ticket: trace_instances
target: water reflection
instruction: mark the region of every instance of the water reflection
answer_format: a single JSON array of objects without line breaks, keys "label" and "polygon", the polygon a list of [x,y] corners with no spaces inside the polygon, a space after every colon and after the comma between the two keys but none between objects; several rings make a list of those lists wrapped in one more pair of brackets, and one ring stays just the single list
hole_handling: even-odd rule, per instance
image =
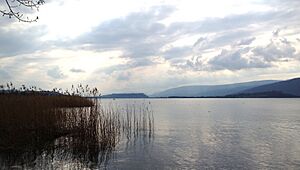
[{"label": "water reflection", "polygon": [[[300,99],[294,99],[190,99],[176,100],[153,99],[149,100],[117,100],[113,101],[124,115],[122,121],[132,120],[131,124],[126,122],[124,128],[117,139],[118,144],[104,151],[102,145],[92,145],[88,141],[78,141],[75,136],[67,136],[59,138],[42,147],[39,151],[27,152],[16,159],[15,155],[6,156],[8,161],[4,161],[5,154],[1,153],[1,167],[9,167],[17,165],[38,168],[51,168],[80,169],[84,168],[99,169],[103,168],[112,169],[228,169],[299,169],[300,165]],[[130,109],[125,106],[129,105],[137,105],[150,102],[155,120],[155,127],[151,124],[152,130],[145,130],[141,124],[133,123],[135,119],[143,123],[143,119],[128,113],[138,112],[141,108]],[[111,109],[111,100],[106,100],[101,103]],[[138,126],[141,131],[134,131]],[[97,139],[87,138],[92,141]],[[28,160],[24,159],[27,154]]]},{"label": "water reflection", "polygon": [[[168,122],[168,126],[156,131],[156,140],[168,154],[171,160],[176,166],[169,166],[191,169],[203,169],[207,168],[222,169],[295,169],[299,168],[300,157],[299,142],[300,137],[298,132],[300,129],[299,123],[300,117],[299,113],[300,109],[299,104],[300,100],[282,100],[270,99],[266,101],[258,99],[245,99],[241,100],[229,99],[200,99],[196,100],[159,101],[157,105],[153,102],[155,113],[159,113],[163,116],[155,115],[158,120],[163,119]],[[156,127],[164,126],[162,122],[157,122]],[[154,106],[163,106],[170,109],[160,109]],[[288,102],[289,107],[285,107]]]},{"label": "water reflection", "polygon": [[[115,160],[117,154],[116,150],[109,148],[104,148],[96,144],[94,145],[84,145],[80,142],[72,137],[61,137],[53,142],[46,145],[42,148],[36,148],[33,150],[13,151],[5,152],[1,152],[0,157],[0,166],[4,169],[18,168],[25,169],[59,169],[63,168],[70,169],[83,169],[87,168],[92,169],[96,169],[100,168],[107,167],[110,162]],[[137,135],[133,138],[129,140],[124,135],[122,143],[126,143],[126,147],[125,151],[130,151],[134,149],[141,149],[145,145],[149,145],[152,141],[152,135],[149,135],[149,131],[144,135]]]},{"label": "water reflection", "polygon": [[[81,127],[85,127],[82,129],[78,129],[74,132],[57,138],[53,140],[37,142],[38,136],[35,137],[31,143],[20,148],[8,148],[0,150],[0,169],[93,169],[106,168],[109,163],[115,159],[118,152],[116,148],[120,145],[126,143],[127,148],[134,148],[138,146],[149,145],[154,137],[154,120],[153,113],[148,106],[143,104],[144,105],[126,105],[125,109],[115,106],[110,106],[109,109],[101,106],[101,112],[94,112],[89,109],[89,113],[97,113],[97,115],[88,114],[88,119],[82,119],[78,118],[79,122],[73,120],[72,124],[77,124],[81,121],[87,121],[95,124],[92,126],[78,126]],[[78,115],[81,118],[80,109],[77,109]],[[69,110],[74,112],[74,109]]]},{"label": "water reflection", "polygon": [[48,144],[41,148],[35,148],[32,150],[13,151],[5,152],[1,152],[0,159],[1,157],[0,163],[1,162],[0,166],[5,169],[17,168],[28,169],[56,169],[67,168],[74,169],[95,168],[105,166],[110,159],[113,158],[113,149],[109,148],[104,148],[100,146],[96,143],[90,144],[80,142],[80,139],[76,139],[72,137],[61,137],[53,142]]}]

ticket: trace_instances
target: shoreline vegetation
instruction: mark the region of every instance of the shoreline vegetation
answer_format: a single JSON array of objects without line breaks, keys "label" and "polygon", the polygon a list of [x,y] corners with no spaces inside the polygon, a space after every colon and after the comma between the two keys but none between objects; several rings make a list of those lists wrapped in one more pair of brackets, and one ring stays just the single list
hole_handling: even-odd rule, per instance
[{"label": "shoreline vegetation", "polygon": [[[6,86],[0,85],[0,167],[8,167],[16,165],[27,166],[28,162],[33,162],[47,150],[47,153],[55,153],[53,150],[61,149],[68,153],[67,155],[73,159],[79,160],[80,164],[80,168],[88,167],[92,165],[98,165],[105,161],[109,155],[123,138],[129,140],[143,134],[150,138],[154,135],[154,117],[151,109],[147,104],[141,105],[127,105],[125,109],[116,108],[112,106],[107,108],[103,107],[100,100],[96,98],[98,92],[97,88],[91,89],[87,86],[78,85],[75,89],[73,85],[71,91],[64,91],[55,89],[51,91],[38,90],[34,87],[27,88],[23,86],[17,90],[12,83],[8,83]],[[95,96],[89,99],[88,96]],[[61,154],[66,155],[66,153]]]}]

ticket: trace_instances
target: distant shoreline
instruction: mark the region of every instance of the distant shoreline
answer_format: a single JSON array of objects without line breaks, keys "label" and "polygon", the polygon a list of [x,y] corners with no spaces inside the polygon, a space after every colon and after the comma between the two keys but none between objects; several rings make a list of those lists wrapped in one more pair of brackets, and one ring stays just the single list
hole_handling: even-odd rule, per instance
[{"label": "distant shoreline", "polygon": [[218,98],[221,99],[245,99],[249,98],[256,99],[273,98],[275,99],[278,98],[278,99],[283,98],[300,98],[300,96],[290,97],[228,97],[222,96],[206,97],[179,97],[173,96],[175,97],[171,96],[173,97],[156,97],[140,98],[105,98],[97,97],[95,98],[104,99],[110,100],[113,99],[215,99],[213,98],[218,99]]},{"label": "distant shoreline", "polygon": [[158,97],[151,97],[141,93],[139,93],[144,95],[141,95],[118,95],[113,95],[99,96],[99,98],[119,99],[121,98],[126,99],[135,98],[140,98],[144,99],[149,98],[161,98],[165,99],[172,98],[300,98],[300,96],[289,94],[284,93],[279,91],[266,91],[268,92],[252,93],[241,93],[228,95],[220,96],[176,96]]}]

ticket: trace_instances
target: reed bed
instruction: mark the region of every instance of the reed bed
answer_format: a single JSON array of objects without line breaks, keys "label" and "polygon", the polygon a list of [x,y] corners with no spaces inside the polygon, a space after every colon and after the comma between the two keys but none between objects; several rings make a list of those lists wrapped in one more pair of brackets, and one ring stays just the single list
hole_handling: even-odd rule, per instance
[{"label": "reed bed", "polygon": [[[80,108],[76,111],[72,109],[68,113],[75,111],[80,113],[85,112],[87,117],[77,119],[77,123],[71,123],[79,128],[75,132],[57,141],[60,148],[66,148],[67,152],[72,156],[72,159],[80,160],[80,162],[89,162],[89,165],[98,165],[109,160],[112,152],[122,139],[128,141],[141,137],[152,138],[154,134],[154,120],[153,113],[149,105],[144,104],[134,105],[126,105],[125,108],[116,106],[104,107],[101,105],[101,101],[97,99],[93,99],[95,105],[90,108]],[[75,113],[70,115],[76,115]],[[76,125],[80,124],[80,126]]]},{"label": "reed bed", "polygon": [[88,106],[92,107],[93,103],[87,99],[76,96],[73,97],[69,96],[45,96],[31,95],[27,96],[12,94],[0,95],[0,150],[11,149],[22,149],[29,145],[38,143],[61,136],[74,130],[75,126],[70,126],[71,120],[75,115],[66,114],[66,108],[69,107],[74,108],[80,106]]},{"label": "reed bed", "polygon": [[[152,111],[149,106],[145,104],[139,105],[128,105],[122,109],[114,107],[105,108],[101,105],[101,101],[96,98],[87,98],[76,95],[59,95],[51,96],[33,92],[29,93],[13,92],[15,93],[4,93],[0,94],[0,167],[18,164],[24,165],[35,160],[43,154],[47,153],[50,155],[56,154],[56,157],[67,158],[73,158],[70,160],[77,160],[87,166],[94,165],[98,165],[108,160],[110,154],[120,142],[121,138],[125,136],[128,140],[143,134],[149,137],[153,136],[154,130],[154,120]],[[61,155],[57,155],[58,149]]]}]

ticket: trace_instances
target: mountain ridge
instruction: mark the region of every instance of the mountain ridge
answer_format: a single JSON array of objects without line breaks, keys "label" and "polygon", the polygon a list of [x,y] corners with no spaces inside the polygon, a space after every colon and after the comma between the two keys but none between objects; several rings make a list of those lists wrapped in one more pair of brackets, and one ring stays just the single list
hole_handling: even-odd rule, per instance
[{"label": "mountain ridge", "polygon": [[245,90],[263,85],[270,84],[280,81],[276,80],[263,80],[261,81],[254,81],[238,83],[219,85],[202,85],[184,86],[173,88],[172,88],[150,95],[152,97],[168,97],[172,96],[185,97],[206,97],[219,96],[223,96],[238,93]]},{"label": "mountain ridge", "polygon": [[242,93],[259,93],[269,91],[276,91],[281,92],[287,94],[298,96],[300,96],[300,78],[295,78],[291,79],[274,83],[270,84],[268,84],[256,87],[242,91]]},{"label": "mountain ridge", "polygon": [[101,96],[100,98],[147,98],[150,96],[145,95],[147,94],[141,93],[111,93],[113,94],[109,94]]}]

